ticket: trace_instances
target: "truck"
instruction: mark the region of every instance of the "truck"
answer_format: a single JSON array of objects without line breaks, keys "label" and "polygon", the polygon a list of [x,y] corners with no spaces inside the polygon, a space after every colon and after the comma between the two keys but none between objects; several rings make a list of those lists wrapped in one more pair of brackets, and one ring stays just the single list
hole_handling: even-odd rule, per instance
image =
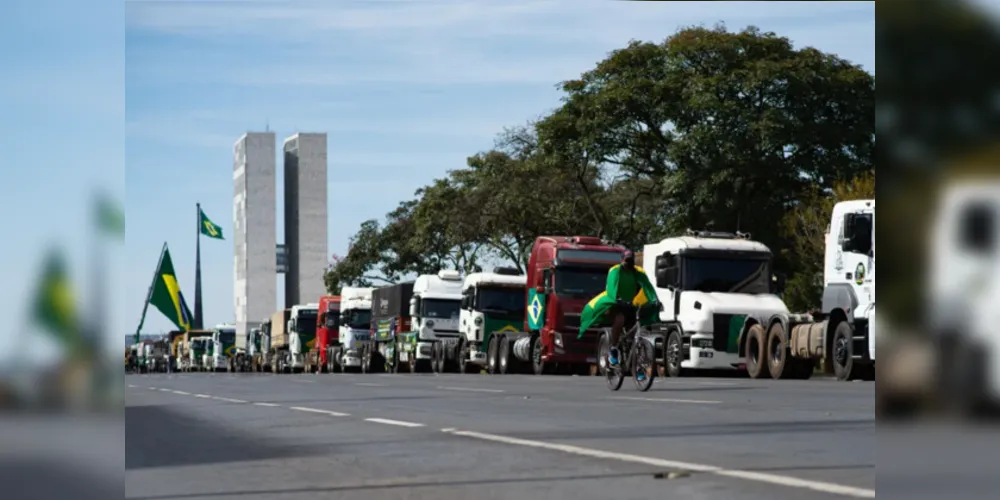
[{"label": "truck", "polygon": [[[581,312],[588,302],[605,290],[608,270],[621,261],[625,248],[592,236],[540,236],[534,241],[526,273],[526,304],[522,330],[518,332],[494,332],[487,348],[487,367],[494,363],[499,374],[527,371],[539,375],[561,372],[588,375],[594,373],[598,358],[598,341],[602,333],[601,328],[590,328],[578,339]],[[491,351],[496,358],[491,360]]]},{"label": "truck", "polygon": [[369,287],[343,287],[340,292],[338,332],[335,338],[331,342],[329,371],[360,371],[362,366],[361,359],[362,348],[369,343],[371,337],[372,317],[372,294],[374,289]]},{"label": "truck", "polygon": [[371,309],[368,340],[364,343],[355,339],[359,347],[360,369],[362,373],[377,372],[398,372],[401,356],[414,372],[417,368],[416,357],[412,352],[416,344],[417,335],[411,331],[411,319],[410,314],[413,307],[411,303],[415,282],[406,282],[373,289],[371,293]]},{"label": "truck", "polygon": [[263,329],[263,325],[259,324],[258,326],[250,328],[247,333],[246,348],[246,371],[253,372],[259,372],[263,371],[263,365],[261,361]]},{"label": "truck", "polygon": [[208,361],[206,365],[207,370],[216,371],[225,371],[229,369],[231,359],[235,354],[236,333],[234,324],[217,324],[212,331],[207,353]]},{"label": "truck", "polygon": [[339,337],[340,311],[341,296],[326,295],[319,298],[316,326],[316,345],[315,350],[318,357],[317,373],[325,373],[334,371],[335,367],[333,362],[332,351]]},{"label": "truck", "polygon": [[318,368],[319,362],[319,356],[316,350],[316,338],[318,307],[319,303],[311,303],[307,304],[300,304],[292,306],[286,328],[289,340],[288,349],[291,371],[296,372],[312,372]]},{"label": "truck", "polygon": [[291,308],[275,311],[266,322],[267,328],[266,333],[266,337],[268,348],[264,356],[265,362],[271,367],[270,371],[276,374],[289,373],[291,370],[291,357],[289,351],[290,337],[287,332],[287,323],[290,317]]},{"label": "truck", "polygon": [[[208,351],[211,339],[211,335],[205,335],[208,331],[193,331],[188,333],[187,350],[187,371],[207,371],[207,358],[206,354]],[[198,334],[198,336],[191,335]]]},{"label": "truck", "polygon": [[427,274],[418,276],[413,285],[413,291],[409,301],[409,332],[401,328],[400,343],[399,362],[406,364],[413,373],[426,370],[428,366],[433,373],[457,372],[459,367],[461,333],[459,327],[463,280],[461,274],[457,270],[443,269],[436,274]]},{"label": "truck", "polygon": [[514,333],[520,331],[524,318],[526,306],[526,275],[520,275],[517,269],[509,268],[495,268],[493,273],[482,272],[469,274],[463,281],[460,317],[460,329],[462,334],[459,346],[459,371],[463,373],[480,373],[484,367],[491,374],[499,373],[496,351],[497,343],[490,343],[496,332],[509,332]]},{"label": "truck", "polygon": [[[683,235],[671,237],[644,246],[642,253],[645,261],[650,261],[654,265],[640,267],[654,286],[660,303],[659,322],[650,329],[657,338],[657,351],[662,354],[661,365],[666,376],[678,377],[688,372],[700,370],[748,371],[751,377],[758,377],[768,365],[756,363],[759,357],[747,356],[747,349],[759,349],[758,335],[782,317],[780,324],[785,324],[790,316],[789,310],[778,294],[783,283],[772,271],[773,254],[767,246],[751,239],[749,234],[690,230]],[[607,339],[602,338],[599,358],[602,371],[606,362]],[[795,372],[799,375],[812,375],[811,365],[808,372]]]},{"label": "truck", "polygon": [[[834,205],[824,244],[824,288],[820,310],[806,315],[777,316],[747,334],[748,371],[754,378],[808,378],[817,363],[822,362],[838,380],[874,380],[876,336],[874,326],[875,304],[875,199],[840,201]],[[753,365],[762,365],[767,368],[755,370]]]}]

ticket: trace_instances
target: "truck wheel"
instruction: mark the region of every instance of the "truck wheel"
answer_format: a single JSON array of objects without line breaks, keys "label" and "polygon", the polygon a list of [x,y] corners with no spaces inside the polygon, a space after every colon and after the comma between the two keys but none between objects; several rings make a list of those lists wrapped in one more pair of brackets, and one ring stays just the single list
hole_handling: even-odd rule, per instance
[{"label": "truck wheel", "polygon": [[775,323],[769,328],[766,339],[766,349],[767,353],[768,369],[772,378],[776,380],[794,378],[798,371],[795,360],[791,358],[784,327],[781,323]]},{"label": "truck wheel", "polygon": [[744,356],[745,360],[747,373],[752,379],[765,378],[770,378],[770,373],[767,369],[768,365],[768,355],[765,330],[760,324],[753,324],[747,332],[747,339],[745,343],[745,352]]},{"label": "truck wheel", "polygon": [[672,377],[676,378],[680,377],[685,373],[682,367],[683,357],[683,340],[679,331],[673,329],[668,335],[667,340],[663,349],[663,357],[664,375],[667,377]]},{"label": "truck wheel", "polygon": [[457,360],[459,367],[459,373],[464,374],[474,373],[472,370],[475,365],[469,362],[469,359],[471,351],[467,341],[463,339],[460,342],[459,347],[457,350],[458,355]]},{"label": "truck wheel", "polygon": [[434,342],[432,350],[432,371],[437,374],[443,374],[445,366],[445,354],[443,344],[439,342]]},{"label": "truck wheel", "polygon": [[853,333],[849,324],[845,321],[841,321],[836,327],[832,341],[832,348],[830,351],[830,359],[833,366],[834,374],[839,381],[847,381],[851,379],[852,371],[854,370],[853,351]]},{"label": "truck wheel", "polygon": [[510,368],[511,347],[509,337],[503,336],[499,342],[497,352],[497,358],[498,356],[497,365],[498,373],[504,375],[513,372]]},{"label": "truck wheel", "polygon": [[487,373],[491,375],[498,373],[498,335],[492,335],[488,344],[487,353]]},{"label": "truck wheel", "polygon": [[[545,363],[542,358],[543,347],[540,334],[537,334],[532,337],[531,344],[531,362],[532,370],[535,375],[541,375],[545,373],[546,367]],[[501,354],[504,352],[501,346]]]}]

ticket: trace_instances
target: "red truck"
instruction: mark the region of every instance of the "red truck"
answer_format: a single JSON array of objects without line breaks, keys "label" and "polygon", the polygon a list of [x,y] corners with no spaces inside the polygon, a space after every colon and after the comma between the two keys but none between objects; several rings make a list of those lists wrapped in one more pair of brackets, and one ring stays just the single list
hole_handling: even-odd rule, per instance
[{"label": "red truck", "polygon": [[319,362],[318,370],[324,373],[333,372],[333,360],[330,354],[334,346],[338,344],[340,319],[340,308],[341,296],[328,295],[320,297],[318,307],[315,350],[318,350]]},{"label": "red truck", "polygon": [[[590,329],[578,340],[580,316],[585,304],[605,289],[608,269],[621,262],[624,247],[610,244],[596,237],[584,236],[541,236],[535,239],[527,270],[526,306],[523,332],[494,333],[487,349],[487,366],[496,366],[495,371],[502,374],[518,372],[522,366],[535,374],[563,373],[592,374],[597,364],[597,346],[601,332],[599,328]],[[495,363],[488,362],[495,356]]]}]

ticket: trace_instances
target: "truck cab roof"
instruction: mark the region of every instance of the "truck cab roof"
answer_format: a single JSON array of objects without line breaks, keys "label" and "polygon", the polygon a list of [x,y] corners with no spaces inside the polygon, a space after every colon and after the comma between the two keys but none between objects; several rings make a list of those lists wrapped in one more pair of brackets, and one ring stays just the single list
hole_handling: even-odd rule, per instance
[{"label": "truck cab roof", "polygon": [[732,237],[724,235],[724,233],[694,233],[696,234],[666,238],[657,243],[644,245],[643,255],[658,256],[668,252],[673,253],[682,253],[688,250],[706,250],[762,253],[771,254],[770,249],[762,243],[749,239],[749,234],[744,237],[736,236]]},{"label": "truck cab roof", "polygon": [[291,314],[295,315],[302,311],[306,310],[317,311],[319,306],[319,303],[310,303],[308,304],[303,304],[295,305],[291,307]]},{"label": "truck cab roof", "polygon": [[505,286],[525,286],[528,278],[524,275],[515,276],[493,273],[483,273],[473,273],[468,275],[465,279],[462,285],[462,291],[466,291],[470,288],[490,284]]},{"label": "truck cab roof", "polygon": [[428,274],[419,276],[414,283],[413,288],[413,294],[425,298],[456,299],[461,299],[461,296],[463,284],[461,276],[457,271],[451,270],[441,270],[437,274],[433,275]]}]

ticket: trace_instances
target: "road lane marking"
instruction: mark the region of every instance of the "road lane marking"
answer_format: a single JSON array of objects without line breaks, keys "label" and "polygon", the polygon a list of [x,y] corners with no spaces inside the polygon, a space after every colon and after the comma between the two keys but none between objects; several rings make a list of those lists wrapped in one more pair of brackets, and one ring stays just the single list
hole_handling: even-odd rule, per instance
[{"label": "road lane marking", "polygon": [[860,498],[876,498],[875,490],[819,481],[807,480],[793,477],[767,473],[723,468],[716,466],[655,458],[581,447],[572,445],[530,440],[499,435],[449,429],[441,429],[447,434],[506,444],[544,449],[593,458],[616,460],[624,462],[643,464],[666,469],[680,469],[789,487],[812,490],[832,494]]},{"label": "road lane marking", "polygon": [[153,391],[155,391],[159,389],[156,387],[148,387],[148,390]]},{"label": "road lane marking", "polygon": [[238,399],[220,397],[216,397],[215,399],[228,402],[235,403],[247,403],[247,401]]},{"label": "road lane marking", "polygon": [[254,405],[264,407],[279,407],[279,405],[278,404],[262,402],[256,402],[252,404]]},{"label": "road lane marking", "polygon": [[128,384],[128,387],[131,388],[136,388],[137,386],[130,384]]},{"label": "road lane marking", "polygon": [[436,389],[445,390],[456,391],[471,392],[494,393],[503,393],[507,391],[503,390],[497,389],[473,388],[453,387],[444,387],[440,386]]},{"label": "road lane marking", "polygon": [[178,395],[190,395],[190,393],[182,391],[176,390],[175,390],[171,392]]},{"label": "road lane marking", "polygon": [[164,388],[160,388],[159,391],[164,392],[173,392],[172,390]]},{"label": "road lane marking", "polygon": [[356,383],[355,385],[359,386],[372,387],[385,387],[385,385],[384,384],[370,383]]},{"label": "road lane marking", "polygon": [[633,397],[622,396],[620,397],[611,397],[610,399],[658,402],[678,403],[697,404],[721,404],[723,401],[705,400],[679,399],[665,398],[655,398]]},{"label": "road lane marking", "polygon": [[351,416],[348,414],[334,411],[318,409],[311,408],[305,407],[290,407],[291,410],[294,410],[304,412],[323,414],[331,416],[342,417]]},{"label": "road lane marking", "polygon": [[412,428],[421,427],[425,426],[422,424],[396,420],[377,418],[366,418],[365,421],[375,423],[379,423],[389,425]]},{"label": "road lane marking", "polygon": [[194,396],[198,398],[211,399],[212,397],[213,396],[202,394],[194,394]]}]

